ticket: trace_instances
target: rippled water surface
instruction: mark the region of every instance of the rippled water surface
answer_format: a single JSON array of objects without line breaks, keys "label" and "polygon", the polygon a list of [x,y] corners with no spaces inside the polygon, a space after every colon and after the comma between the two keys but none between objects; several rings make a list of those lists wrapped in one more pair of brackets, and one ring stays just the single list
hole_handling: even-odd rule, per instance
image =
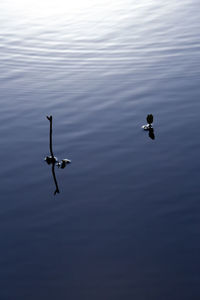
[{"label": "rippled water surface", "polygon": [[[171,1],[143,0],[49,1],[1,0],[0,5],[0,91],[1,111],[0,126],[1,180],[0,223],[0,300],[55,299],[115,300],[120,299],[133,300],[200,299],[200,242],[199,238],[200,224],[199,185],[200,159],[199,121],[200,103],[200,3],[196,0]],[[73,162],[64,169],[55,168],[60,193],[54,195],[55,187],[51,167],[44,162],[44,157],[49,154],[49,124],[46,115],[53,115],[53,150],[58,159],[69,158]],[[154,141],[141,128],[150,112],[154,115]]]}]

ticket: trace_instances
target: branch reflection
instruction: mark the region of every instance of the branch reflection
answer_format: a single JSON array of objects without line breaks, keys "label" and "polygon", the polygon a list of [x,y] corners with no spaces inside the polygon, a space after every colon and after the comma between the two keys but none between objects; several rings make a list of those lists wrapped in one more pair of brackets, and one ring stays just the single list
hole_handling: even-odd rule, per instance
[{"label": "branch reflection", "polygon": [[155,138],[154,130],[151,126],[151,128],[149,128],[149,137],[154,140]]}]

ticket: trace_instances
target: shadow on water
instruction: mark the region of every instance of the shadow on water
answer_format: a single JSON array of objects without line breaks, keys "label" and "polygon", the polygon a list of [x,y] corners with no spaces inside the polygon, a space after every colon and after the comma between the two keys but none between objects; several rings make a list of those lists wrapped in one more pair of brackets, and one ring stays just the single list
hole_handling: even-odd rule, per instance
[{"label": "shadow on water", "polygon": [[59,162],[57,158],[57,157],[54,156],[52,142],[52,116],[47,116],[48,121],[49,119],[50,125],[49,138],[49,142],[50,156],[46,156],[45,159],[48,165],[52,165],[52,174],[54,181],[56,189],[55,188],[54,195],[61,192],[60,191],[58,185],[58,184],[55,171],[55,166],[57,166],[59,168],[64,169],[67,164],[71,162],[71,161],[67,159],[63,159]]}]

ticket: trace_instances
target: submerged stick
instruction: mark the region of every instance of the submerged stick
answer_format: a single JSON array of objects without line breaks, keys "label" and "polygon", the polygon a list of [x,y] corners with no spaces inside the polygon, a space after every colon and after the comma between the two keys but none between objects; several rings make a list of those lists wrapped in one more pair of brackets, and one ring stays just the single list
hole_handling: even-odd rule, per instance
[{"label": "submerged stick", "polygon": [[53,153],[52,140],[52,116],[47,116],[48,121],[49,119],[50,125],[49,141],[50,155],[51,153],[52,163],[52,173],[54,181],[56,187],[56,191],[55,189],[54,196],[56,193],[60,193],[56,177],[55,172],[55,167],[56,159]]}]

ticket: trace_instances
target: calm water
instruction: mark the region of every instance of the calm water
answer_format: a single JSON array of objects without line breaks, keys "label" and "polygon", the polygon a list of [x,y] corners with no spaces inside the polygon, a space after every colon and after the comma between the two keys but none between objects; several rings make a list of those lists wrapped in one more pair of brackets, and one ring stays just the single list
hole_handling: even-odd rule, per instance
[{"label": "calm water", "polygon": [[[133,300],[200,299],[200,211],[199,196],[200,148],[199,131],[200,91],[200,5],[198,0],[168,1],[147,0],[135,1],[130,0],[100,1],[45,1],[1,0],[0,5],[0,91],[1,107],[0,130],[1,175],[0,240],[0,300],[60,299],[79,300]],[[73,162],[64,169],[55,169],[60,193],[54,196],[55,187],[50,167],[43,160],[49,153],[49,123],[45,116],[53,114],[53,143],[55,155],[60,159],[67,158]],[[151,140],[141,128],[148,113],[154,113],[155,140]]]}]

